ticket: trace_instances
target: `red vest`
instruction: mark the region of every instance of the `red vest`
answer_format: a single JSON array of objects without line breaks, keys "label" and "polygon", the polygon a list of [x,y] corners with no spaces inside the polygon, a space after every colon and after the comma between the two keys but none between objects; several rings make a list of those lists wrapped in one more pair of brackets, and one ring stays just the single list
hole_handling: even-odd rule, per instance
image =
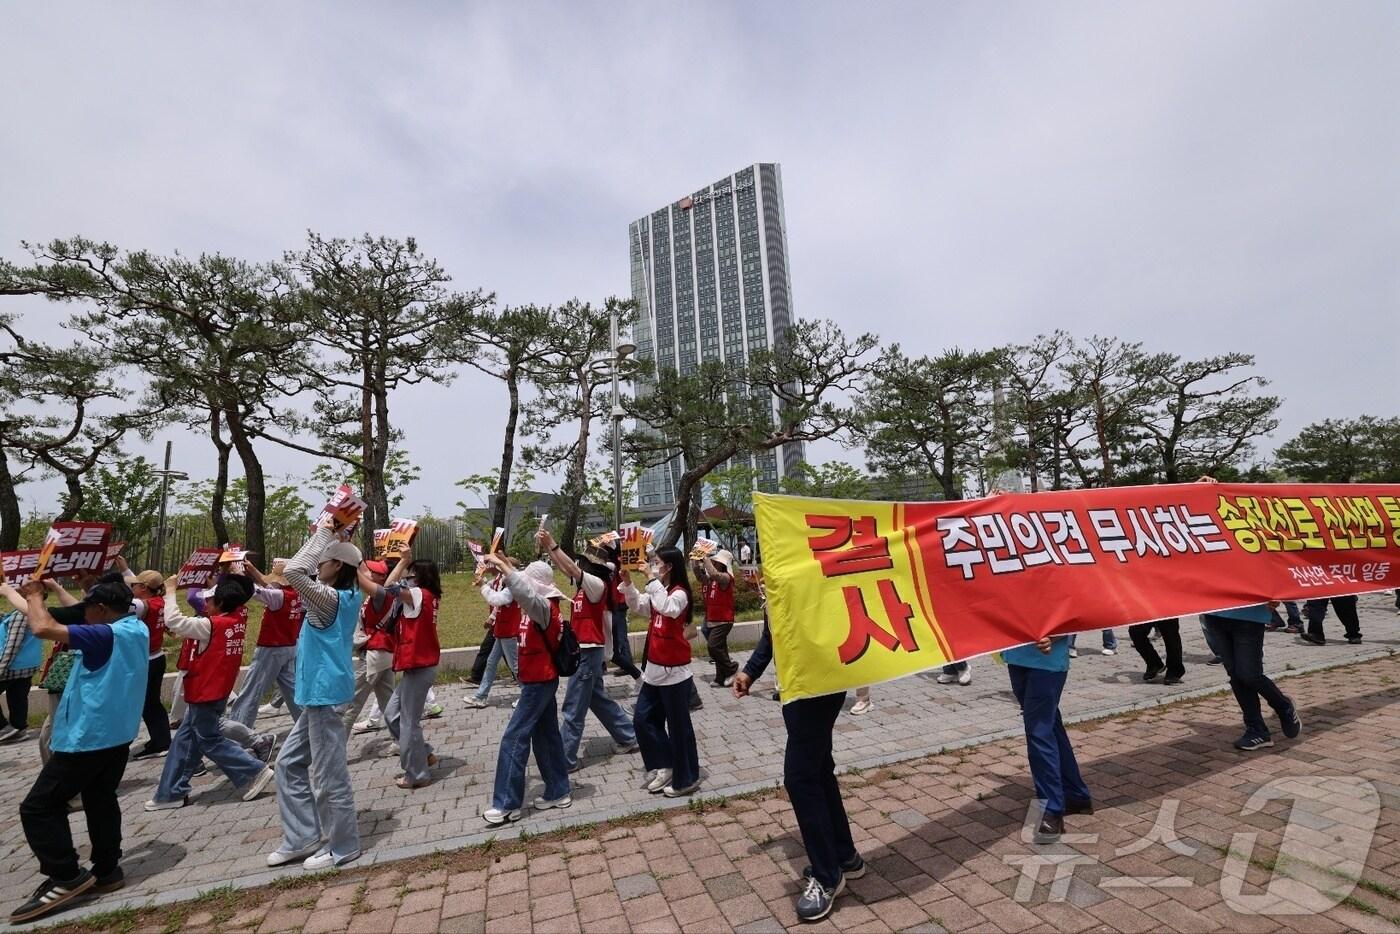
[{"label": "red vest", "polygon": [[547,643],[538,625],[526,614],[522,613],[518,635],[518,680],[522,683],[539,683],[553,680],[558,677],[550,647],[557,646],[562,630],[559,598],[550,598],[550,619]]},{"label": "red vest", "polygon": [[257,638],[257,645],[263,647],[284,647],[296,645],[304,616],[304,612],[299,594],[290,587],[280,587],[283,598],[282,607],[277,610],[265,609]]},{"label": "red vest", "polygon": [[[197,653],[198,644],[196,640],[190,639],[185,639],[182,644],[181,649],[177,657],[177,670],[188,672]],[[246,627],[248,609],[244,606],[237,609],[236,614]]]},{"label": "red vest", "polygon": [[234,687],[242,661],[244,639],[247,620],[246,611],[209,617],[211,632],[209,642],[204,651],[199,652],[195,640],[186,640],[186,646],[193,645],[183,687],[184,697],[188,703],[208,703],[226,700]]},{"label": "red vest", "polygon": [[[492,613],[492,633],[497,639],[518,637],[522,612],[520,605],[516,601],[504,606],[494,607]],[[499,591],[505,589],[503,579],[498,579],[493,588]]]},{"label": "red vest", "polygon": [[362,604],[361,622],[368,639],[364,649],[393,652],[394,648],[394,637],[388,629],[379,628],[384,624],[393,606],[394,598],[385,595],[383,610],[374,610],[372,599],[365,599]]},{"label": "red vest", "polygon": [[[664,616],[658,609],[653,609],[647,645],[647,660],[663,667],[674,667],[689,664],[692,659],[691,646],[683,634],[690,616],[690,607],[680,617],[675,619]],[[673,594],[681,588],[673,587],[669,593]]]},{"label": "red vest", "polygon": [[603,599],[596,603],[589,601],[581,585],[573,599],[571,623],[576,638],[581,645],[591,644],[600,646],[605,644],[605,633],[608,625],[605,621],[607,615],[606,592]]},{"label": "red vest", "polygon": [[735,594],[733,577],[730,581],[730,586],[726,589],[721,587],[715,579],[711,578],[707,585],[705,597],[705,616],[708,623],[732,623],[735,619]]},{"label": "red vest", "polygon": [[149,654],[154,654],[161,651],[165,632],[163,617],[164,611],[164,597],[154,596],[144,599],[146,610],[144,621],[149,633]]},{"label": "red vest", "polygon": [[440,648],[436,620],[439,599],[429,591],[420,589],[421,605],[418,617],[410,618],[401,610],[396,619],[395,630],[393,670],[402,671],[433,667],[440,662]]}]

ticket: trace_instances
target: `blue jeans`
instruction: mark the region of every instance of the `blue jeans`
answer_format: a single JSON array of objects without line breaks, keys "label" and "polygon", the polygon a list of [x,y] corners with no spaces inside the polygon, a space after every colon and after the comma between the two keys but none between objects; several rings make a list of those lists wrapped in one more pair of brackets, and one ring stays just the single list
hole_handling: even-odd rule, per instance
[{"label": "blue jeans", "polygon": [[570,794],[570,783],[558,726],[556,699],[558,678],[545,682],[522,683],[519,701],[501,738],[493,789],[492,806],[507,811],[520,808],[524,799],[526,766],[532,748],[545,786],[544,797],[552,801]]},{"label": "blue jeans", "polygon": [[300,714],[300,706],[295,703],[294,694],[296,646],[259,646],[254,649],[252,660],[237,699],[229,709],[227,718],[250,728],[254,723],[262,697],[275,683],[294,721]]},{"label": "blue jeans", "polygon": [[349,703],[333,706],[307,706],[297,719],[278,756],[276,774],[277,799],[283,832],[282,852],[295,852],[321,844],[319,852],[329,852],[337,859],[346,859],[360,852],[356,807],[348,763],[347,748],[348,732],[343,719],[350,710]]},{"label": "blue jeans", "polygon": [[1207,614],[1203,619],[1206,630],[1230,678],[1230,684],[1242,713],[1246,734],[1252,736],[1270,737],[1270,731],[1262,717],[1261,696],[1281,716],[1292,707],[1292,703],[1263,671],[1264,624],[1248,620],[1241,620]]},{"label": "blue jeans", "polygon": [[1068,673],[1011,664],[1007,666],[1013,691],[1021,707],[1026,736],[1028,758],[1037,797],[1045,802],[1045,814],[1064,815],[1066,800],[1089,801],[1092,796],[1080,773],[1076,758],[1064,727],[1058,706]]},{"label": "blue jeans", "polygon": [[641,674],[634,661],[630,643],[628,624],[628,611],[625,605],[612,610],[612,626],[614,650],[612,660],[614,664],[630,677],[639,678]]},{"label": "blue jeans", "polygon": [[649,770],[672,769],[672,785],[677,788],[687,787],[699,780],[698,752],[690,714],[690,696],[694,682],[693,677],[677,684],[662,686],[643,683],[635,707],[634,726],[645,768]]},{"label": "blue jeans", "polygon": [[573,768],[577,763],[585,718],[590,709],[617,744],[629,746],[636,742],[636,734],[629,717],[617,702],[607,695],[603,680],[604,646],[580,649],[579,668],[569,679],[563,704],[563,722],[560,730],[567,767]]},{"label": "blue jeans", "polygon": [[[1118,644],[1115,631],[1111,628],[1102,630],[1102,647],[1107,650],[1116,650]],[[1072,649],[1076,644],[1076,634],[1069,635],[1069,644]]]},{"label": "blue jeans", "polygon": [[239,788],[245,787],[262,773],[267,766],[238,744],[223,735],[221,727],[226,700],[207,703],[188,703],[179,727],[172,739],[155,796],[156,801],[171,801],[181,799],[190,793],[190,779],[201,758],[206,756]]},{"label": "blue jeans", "polygon": [[499,662],[504,657],[512,674],[518,678],[518,644],[515,638],[494,639],[478,690],[474,693],[478,700],[485,700],[488,696],[496,678]]}]

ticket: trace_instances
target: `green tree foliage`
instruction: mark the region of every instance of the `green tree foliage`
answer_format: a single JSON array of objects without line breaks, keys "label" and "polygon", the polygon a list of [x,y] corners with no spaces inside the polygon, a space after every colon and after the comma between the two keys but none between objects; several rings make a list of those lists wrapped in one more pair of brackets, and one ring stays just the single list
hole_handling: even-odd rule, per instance
[{"label": "green tree foliage", "polygon": [[781,491],[786,494],[822,498],[847,499],[869,499],[872,495],[871,479],[863,472],[849,463],[838,461],[830,461],[819,464],[799,463],[781,481]]},{"label": "green tree foliage", "polygon": [[712,471],[704,480],[711,502],[722,510],[722,515],[710,522],[725,541],[736,541],[752,523],[753,507],[753,493],[758,476],[752,466],[742,460],[737,460],[732,464]]},{"label": "green tree foliage", "polygon": [[1333,483],[1369,482],[1374,483],[1400,483],[1400,417],[1385,418],[1363,415],[1353,419],[1328,419],[1307,426],[1277,449],[1274,462],[1289,478],[1304,482]]},{"label": "green tree foliage", "polygon": [[[308,502],[301,494],[299,486],[284,482],[274,484],[265,496],[264,521],[265,535],[268,542],[285,548],[306,538],[312,510],[324,504]],[[224,509],[230,537],[220,537],[211,520],[206,535],[201,540],[210,545],[241,541],[238,533],[244,529],[248,508],[248,488],[246,478],[238,477],[230,482],[224,494]],[[208,519],[211,514],[211,503],[217,489],[216,480],[203,480],[181,485],[175,494],[176,502],[190,513]]]},{"label": "green tree foliage", "polygon": [[[412,461],[407,451],[398,445],[402,434],[395,431],[395,446],[391,448],[383,468],[383,481],[386,495],[387,515],[391,515],[402,505],[407,487],[421,477],[421,470],[418,464]],[[346,481],[356,490],[366,489],[366,478],[360,467],[351,467],[347,470],[345,461],[321,462],[312,470],[311,483],[317,490],[333,491]]]},{"label": "green tree foliage", "polygon": [[155,472],[157,466],[142,456],[128,457],[117,454],[110,464],[98,464],[87,482],[87,495],[77,517],[83,520],[111,523],[113,541],[126,541],[129,547],[141,547],[151,539],[159,518],[161,479]]}]

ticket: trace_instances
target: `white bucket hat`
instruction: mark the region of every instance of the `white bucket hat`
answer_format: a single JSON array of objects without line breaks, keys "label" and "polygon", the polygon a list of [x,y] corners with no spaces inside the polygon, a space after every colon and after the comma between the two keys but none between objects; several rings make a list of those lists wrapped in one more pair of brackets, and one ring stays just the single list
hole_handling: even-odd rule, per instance
[{"label": "white bucket hat", "polygon": [[530,581],[533,587],[543,598],[563,598],[564,594],[556,588],[553,568],[547,563],[543,561],[536,561],[531,563],[525,568],[523,573]]},{"label": "white bucket hat", "polygon": [[711,556],[710,560],[714,563],[723,567],[726,572],[730,571],[734,565],[732,553],[727,550],[720,550]]}]

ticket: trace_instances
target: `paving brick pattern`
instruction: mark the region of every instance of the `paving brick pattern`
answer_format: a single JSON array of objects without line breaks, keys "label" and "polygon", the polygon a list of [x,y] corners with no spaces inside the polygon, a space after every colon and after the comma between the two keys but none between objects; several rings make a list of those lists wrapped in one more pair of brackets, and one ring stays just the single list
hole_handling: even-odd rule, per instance
[{"label": "paving brick pattern", "polygon": [[[1143,683],[1124,630],[1117,657],[1094,656],[1095,636],[1082,636],[1063,710],[1072,720],[1135,711],[1075,728],[1075,741],[1102,810],[1087,822],[1098,835],[1095,845],[1065,848],[1098,861],[1076,871],[1063,900],[1049,899],[1042,883],[1029,901],[1011,898],[1021,878],[1013,858],[1035,852],[1019,836],[1030,791],[1016,708],[999,665],[977,660],[971,687],[936,685],[931,674],[876,688],[872,713],[838,720],[837,761],[866,772],[846,776],[858,841],[875,871],[855,884],[826,928],[859,929],[1142,930],[1383,928],[1385,918],[1343,905],[1322,916],[1263,918],[1233,913],[1219,895],[1221,848],[1241,829],[1277,845],[1284,808],[1240,816],[1251,790],[1278,775],[1351,775],[1373,780],[1385,806],[1366,875],[1381,886],[1400,886],[1395,774],[1400,732],[1400,661],[1388,660],[1400,640],[1390,597],[1362,597],[1364,645],[1312,647],[1279,633],[1266,642],[1266,665],[1276,676],[1372,658],[1376,663],[1287,681],[1310,727],[1304,741],[1246,759],[1228,747],[1240,728],[1233,702],[1219,696],[1153,711],[1158,703],[1225,687],[1221,668],[1209,666],[1197,626],[1183,625],[1189,672],[1180,688]],[[768,930],[789,925],[801,850],[786,799],[779,793],[700,813],[676,801],[664,819],[564,844],[528,862],[524,852],[463,876],[406,875],[393,865],[366,870],[365,890],[328,880],[313,904],[300,889],[244,915],[245,929],[268,930],[675,930]],[[351,755],[367,866],[482,841],[497,742],[514,693],[507,686],[484,712],[464,709],[459,688],[439,691],[449,713],[426,728],[442,759],[434,786],[409,793],[393,786],[397,760],[381,757],[384,735],[352,738]],[[248,886],[275,879],[262,860],[280,837],[273,798],[243,804],[221,778],[197,781],[198,802],[182,810],[147,815],[140,807],[153,788],[160,764],[132,762],[122,786],[129,888],[71,914],[185,898],[225,882]],[[707,706],[696,717],[707,795],[744,793],[772,785],[780,776],[783,730],[778,704],[703,688]],[[664,803],[636,789],[640,760],[611,754],[611,743],[591,719],[573,809],[533,814],[502,837],[649,811]],[[1116,857],[1114,847],[1141,837],[1168,798],[1181,798],[1176,831],[1200,845],[1188,857],[1159,847]],[[38,877],[16,821],[0,830],[0,891],[14,895],[32,888]],[[13,814],[38,768],[32,743],[1,752],[0,812]],[[1191,889],[1105,888],[1095,883],[1108,872],[1191,878]],[[86,841],[81,819],[74,820],[81,851]],[[916,763],[868,770],[932,754]],[[532,770],[530,796],[541,790]]]}]

